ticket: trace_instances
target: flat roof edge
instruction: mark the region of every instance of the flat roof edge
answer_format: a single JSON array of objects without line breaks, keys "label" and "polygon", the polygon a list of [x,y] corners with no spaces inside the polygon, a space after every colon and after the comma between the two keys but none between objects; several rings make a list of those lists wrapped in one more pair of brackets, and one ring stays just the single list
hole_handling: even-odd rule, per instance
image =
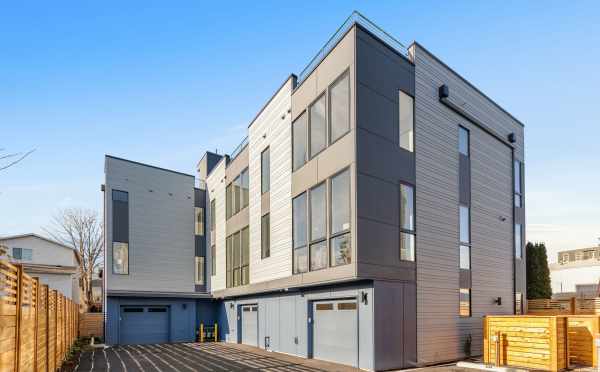
[{"label": "flat roof edge", "polygon": [[149,164],[131,160],[114,156],[113,155],[105,154],[105,158],[109,158],[117,160],[123,161],[142,166],[152,168],[159,170],[176,174],[190,177],[195,178],[195,176],[190,174],[185,173],[169,169],[156,166]]}]

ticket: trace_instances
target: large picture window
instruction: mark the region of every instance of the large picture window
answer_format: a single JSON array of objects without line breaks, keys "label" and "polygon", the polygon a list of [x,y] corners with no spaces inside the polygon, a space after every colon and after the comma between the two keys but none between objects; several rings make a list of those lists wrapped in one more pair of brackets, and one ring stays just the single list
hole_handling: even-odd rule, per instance
[{"label": "large picture window", "polygon": [[326,96],[322,95],[309,107],[310,119],[310,157],[312,158],[324,149],[327,144],[327,134],[326,111]]},{"label": "large picture window", "polygon": [[406,261],[415,261],[415,232],[414,193],[414,189],[411,185],[401,184],[400,187],[400,222],[401,226],[400,239],[400,259]]},{"label": "large picture window", "polygon": [[293,171],[297,170],[305,164],[307,160],[307,123],[306,112],[304,112],[296,119],[292,125],[293,149]]},{"label": "large picture window", "polygon": [[399,143],[400,147],[408,151],[413,152],[414,150],[414,98],[402,91],[399,91]]},{"label": "large picture window", "polygon": [[333,143],[347,133],[350,129],[350,97],[349,76],[346,72],[341,78],[334,83],[330,89],[330,106],[329,110],[330,114],[330,143]]},{"label": "large picture window", "polygon": [[116,274],[126,275],[129,274],[129,265],[128,260],[129,256],[128,247],[128,243],[118,242],[113,242],[113,255],[112,259],[113,263],[113,273]]}]

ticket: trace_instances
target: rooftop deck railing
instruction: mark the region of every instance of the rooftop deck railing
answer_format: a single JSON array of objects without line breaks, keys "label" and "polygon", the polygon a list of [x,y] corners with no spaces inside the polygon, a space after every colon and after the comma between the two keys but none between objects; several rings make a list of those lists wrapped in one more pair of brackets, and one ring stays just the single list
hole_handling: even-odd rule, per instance
[{"label": "rooftop deck railing", "polygon": [[358,24],[379,38],[402,55],[407,56],[408,52],[407,48],[400,42],[381,28],[357,11],[354,11],[338,29],[312,59],[309,63],[301,72],[298,76],[297,85],[298,86],[306,79],[325,57],[330,52],[346,33],[354,24]]},{"label": "rooftop deck railing", "polygon": [[241,152],[248,144],[248,136],[246,136],[242,141],[233,151],[230,155],[230,161],[233,161]]}]

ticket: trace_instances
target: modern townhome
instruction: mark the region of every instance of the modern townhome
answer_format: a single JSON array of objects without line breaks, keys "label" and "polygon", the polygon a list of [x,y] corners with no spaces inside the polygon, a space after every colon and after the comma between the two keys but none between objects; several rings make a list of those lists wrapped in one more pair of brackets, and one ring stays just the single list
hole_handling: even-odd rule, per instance
[{"label": "modern townhome", "polygon": [[25,272],[30,276],[39,278],[42,284],[46,284],[64,295],[78,304],[81,298],[80,271],[81,258],[78,252],[68,246],[37,234],[30,233],[26,234],[0,237],[0,245],[7,247],[7,254],[10,261],[14,263],[22,264]]},{"label": "modern townhome", "polygon": [[233,153],[223,156],[208,152],[197,165],[199,188],[195,189],[193,176],[106,156],[106,241],[107,342],[118,343],[191,340],[200,322],[218,321],[220,340],[301,356],[337,362],[369,370],[384,370],[439,363],[482,353],[482,315],[523,313],[525,287],[524,240],[524,125],[416,41],[407,48],[358,13],[354,13],[300,74],[288,77],[249,124],[248,135]]}]

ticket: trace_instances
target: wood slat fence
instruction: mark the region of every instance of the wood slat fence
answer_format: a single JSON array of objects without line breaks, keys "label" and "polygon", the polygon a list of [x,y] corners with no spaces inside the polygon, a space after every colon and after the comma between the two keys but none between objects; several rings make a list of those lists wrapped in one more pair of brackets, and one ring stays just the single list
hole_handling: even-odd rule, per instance
[{"label": "wood slat fence", "polygon": [[38,278],[33,278],[23,272],[23,266],[16,264],[12,264],[4,260],[0,260],[0,371],[14,371],[18,372],[33,371],[54,371],[60,367],[71,346],[77,337],[79,312],[78,305],[67,298],[60,293],[40,283]]},{"label": "wood slat fence", "polygon": [[537,315],[600,315],[600,298],[577,298],[573,297],[569,299],[535,299],[527,301],[528,314]]}]

